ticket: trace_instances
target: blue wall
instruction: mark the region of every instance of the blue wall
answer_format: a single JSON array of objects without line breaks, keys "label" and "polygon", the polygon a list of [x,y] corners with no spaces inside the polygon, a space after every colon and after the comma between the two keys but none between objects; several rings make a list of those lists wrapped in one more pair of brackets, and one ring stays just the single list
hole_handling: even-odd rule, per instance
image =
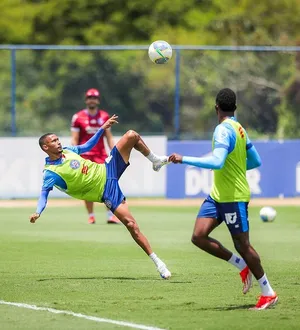
[{"label": "blue wall", "polygon": [[[294,141],[274,142],[276,141],[262,142],[255,142],[255,145],[262,158],[262,166],[256,169],[247,172],[248,181],[252,192],[252,197],[280,197],[278,196],[291,197],[300,195],[300,140],[292,140]],[[212,180],[212,171],[207,170],[180,164],[172,164],[167,167],[167,198],[194,198],[205,197],[210,191]],[[168,144],[168,155],[174,152],[189,156],[202,156],[211,153],[211,141],[170,141]]]}]

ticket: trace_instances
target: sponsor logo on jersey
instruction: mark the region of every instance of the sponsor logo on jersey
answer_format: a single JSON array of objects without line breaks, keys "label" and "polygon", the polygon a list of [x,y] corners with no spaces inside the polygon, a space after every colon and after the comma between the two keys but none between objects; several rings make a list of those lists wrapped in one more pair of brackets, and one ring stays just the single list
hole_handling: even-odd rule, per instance
[{"label": "sponsor logo on jersey", "polygon": [[96,126],[96,127],[87,126],[85,129],[88,135],[89,134],[94,134],[98,131],[100,127]]}]

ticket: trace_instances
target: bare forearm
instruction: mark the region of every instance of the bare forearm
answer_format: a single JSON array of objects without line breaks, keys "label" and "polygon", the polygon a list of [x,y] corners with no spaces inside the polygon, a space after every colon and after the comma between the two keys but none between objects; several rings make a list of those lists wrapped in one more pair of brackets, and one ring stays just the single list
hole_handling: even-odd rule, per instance
[{"label": "bare forearm", "polygon": [[71,145],[73,146],[77,146],[79,144],[79,140],[75,138],[72,138],[71,141]]},{"label": "bare forearm", "polygon": [[115,144],[113,140],[108,140],[110,141],[107,141],[109,149],[112,150],[113,149]]},{"label": "bare forearm", "polygon": [[114,141],[113,136],[110,130],[107,130],[105,133],[105,138],[106,136],[108,146],[110,150],[112,150],[115,144]]}]

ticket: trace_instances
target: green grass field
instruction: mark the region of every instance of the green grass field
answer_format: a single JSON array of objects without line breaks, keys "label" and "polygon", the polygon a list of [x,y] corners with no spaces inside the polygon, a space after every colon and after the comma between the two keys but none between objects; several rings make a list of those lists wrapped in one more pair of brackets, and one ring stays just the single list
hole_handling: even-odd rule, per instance
[{"label": "green grass field", "polygon": [[[197,208],[137,207],[131,208],[142,230],[149,239],[155,251],[167,264],[173,275],[171,280],[165,281],[160,278],[152,262],[133,241],[124,226],[105,225],[103,208],[98,208],[98,221],[96,225],[88,225],[84,208],[57,208],[49,207],[35,225],[29,224],[28,217],[32,210],[28,208],[1,209],[0,254],[1,269],[0,300],[23,303],[69,311],[98,317],[130,322],[167,329],[300,329],[300,230],[299,207],[277,207],[278,215],[274,223],[264,223],[259,220],[257,208],[250,208],[250,215],[252,243],[260,254],[269,279],[279,296],[279,303],[272,309],[258,312],[248,310],[256,301],[259,290],[257,283],[246,297],[241,292],[241,284],[237,269],[200,251],[189,243]],[[50,313],[46,311],[36,311],[0,304],[0,330],[13,329],[129,329],[121,326],[95,322],[66,315]],[[233,248],[226,226],[222,224],[213,234],[228,247]]]}]

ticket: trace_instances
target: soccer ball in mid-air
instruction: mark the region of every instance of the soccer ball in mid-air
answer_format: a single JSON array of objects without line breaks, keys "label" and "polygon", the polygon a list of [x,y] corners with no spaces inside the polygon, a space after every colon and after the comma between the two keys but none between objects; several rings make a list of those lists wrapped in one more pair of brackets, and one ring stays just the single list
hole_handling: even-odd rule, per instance
[{"label": "soccer ball in mid-air", "polygon": [[172,55],[172,47],[165,41],[159,40],[154,42],[149,46],[148,53],[149,57],[151,61],[157,64],[164,64],[168,62],[171,59]]},{"label": "soccer ball in mid-air", "polygon": [[275,220],[277,213],[275,209],[271,207],[263,207],[260,211],[260,217],[262,221],[267,222],[271,222]]}]

